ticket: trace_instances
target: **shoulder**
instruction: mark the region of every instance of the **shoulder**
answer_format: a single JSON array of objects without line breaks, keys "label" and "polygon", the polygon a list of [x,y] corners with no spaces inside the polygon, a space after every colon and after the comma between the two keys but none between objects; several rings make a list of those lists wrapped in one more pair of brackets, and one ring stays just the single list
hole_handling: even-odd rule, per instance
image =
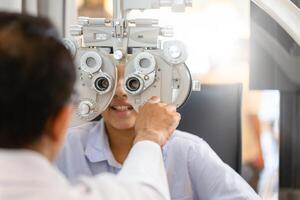
[{"label": "shoulder", "polygon": [[89,122],[82,125],[74,127],[72,127],[67,130],[67,134],[66,143],[68,144],[72,144],[80,142],[80,143],[85,144],[86,144],[90,133],[91,133],[92,129],[98,128],[96,127],[99,126],[99,122]]},{"label": "shoulder", "polygon": [[196,154],[201,157],[207,152],[212,150],[208,144],[203,139],[198,136],[191,133],[186,132],[178,130],[175,130],[174,134],[172,136],[169,141],[165,144],[164,150],[166,154],[172,154],[181,155],[185,154],[186,156],[190,157]]},{"label": "shoulder", "polygon": [[87,147],[91,141],[95,140],[97,129],[101,126],[100,122],[89,122],[87,123],[79,126],[73,127],[68,129],[67,132],[66,138],[62,149],[60,152],[60,156],[58,157],[64,157],[64,158],[84,154],[85,151]]},{"label": "shoulder", "polygon": [[59,154],[56,161],[56,164],[60,170],[64,172],[65,174],[67,173],[66,168],[70,163],[74,163],[74,162],[78,163],[78,161],[82,159],[88,145],[88,141],[92,139],[92,135],[90,135],[94,132],[92,130],[98,126],[99,122],[91,122],[78,126],[70,128],[67,131],[67,135],[65,140],[64,145]]},{"label": "shoulder", "polygon": [[207,145],[207,144],[203,139],[196,135],[191,133],[178,130],[175,130],[172,136],[168,142],[167,145],[170,146],[179,146],[177,145],[184,147],[195,147],[200,146]]},{"label": "shoulder", "polygon": [[95,122],[90,122],[83,124],[82,125],[69,128],[68,128],[67,132],[68,136],[71,135],[75,134],[79,134],[81,135],[86,133],[89,132],[89,131],[100,123],[99,121],[93,121]]},{"label": "shoulder", "polygon": [[188,132],[183,131],[176,129],[178,130],[175,130],[170,140],[171,141],[183,142],[194,143],[199,143],[203,142],[203,139],[196,135]]}]

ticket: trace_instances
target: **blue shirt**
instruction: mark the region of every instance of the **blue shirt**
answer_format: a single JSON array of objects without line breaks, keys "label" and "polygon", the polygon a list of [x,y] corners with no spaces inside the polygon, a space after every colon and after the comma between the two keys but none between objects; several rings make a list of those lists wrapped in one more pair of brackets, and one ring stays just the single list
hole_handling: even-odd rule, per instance
[{"label": "blue shirt", "polygon": [[[249,200],[260,199],[248,184],[232,169],[221,160],[205,141],[198,137],[188,133],[176,130],[168,142],[163,148],[163,156],[172,200],[234,200]],[[115,159],[110,149],[103,119],[98,122],[91,122],[77,127],[71,128],[70,127],[65,145],[56,162],[57,166],[62,173],[64,173],[71,182],[75,182],[78,176],[82,175],[93,176],[105,172],[118,173],[122,166]]]}]

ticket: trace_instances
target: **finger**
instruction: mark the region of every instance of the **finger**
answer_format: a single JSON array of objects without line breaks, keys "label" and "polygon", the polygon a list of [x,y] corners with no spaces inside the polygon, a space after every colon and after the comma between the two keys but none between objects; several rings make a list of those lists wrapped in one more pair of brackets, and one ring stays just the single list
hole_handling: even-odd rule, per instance
[{"label": "finger", "polygon": [[168,104],[164,107],[169,111],[172,112],[176,112],[176,108],[177,109],[175,105]]},{"label": "finger", "polygon": [[181,114],[177,112],[177,116],[180,121],[181,119]]},{"label": "finger", "polygon": [[179,113],[177,113],[177,117],[176,115],[178,121],[177,123],[177,127],[178,126],[181,120],[181,114]]},{"label": "finger", "polygon": [[160,102],[160,98],[156,96],[151,97],[147,102],[150,103],[159,103]]},{"label": "finger", "polygon": [[167,106],[168,104],[161,102],[158,104],[163,107]]},{"label": "finger", "polygon": [[140,105],[138,108],[138,112],[139,114],[141,110],[143,105]]},{"label": "finger", "polygon": [[141,110],[145,105],[148,101],[145,102],[145,101],[141,103],[138,107],[138,112],[142,111]]},{"label": "finger", "polygon": [[181,115],[178,113],[176,113],[173,117],[174,120],[173,127],[175,130],[177,128],[179,124],[181,119]]}]

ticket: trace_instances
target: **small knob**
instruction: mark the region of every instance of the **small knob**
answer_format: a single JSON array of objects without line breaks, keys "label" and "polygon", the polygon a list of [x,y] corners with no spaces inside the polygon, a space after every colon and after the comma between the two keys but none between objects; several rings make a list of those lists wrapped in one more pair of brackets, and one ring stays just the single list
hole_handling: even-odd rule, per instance
[{"label": "small knob", "polygon": [[192,83],[192,90],[195,91],[200,91],[201,89],[201,82],[198,80],[193,80]]},{"label": "small knob", "polygon": [[80,103],[78,107],[79,114],[82,116],[87,116],[91,113],[92,107],[92,103],[91,103],[88,101],[84,101],[80,102]]},{"label": "small knob", "polygon": [[182,42],[175,40],[168,40],[170,41],[165,41],[163,45],[163,53],[165,58],[169,63],[176,64],[182,63],[186,61],[187,57],[187,52],[185,46]]},{"label": "small knob", "polygon": [[89,17],[87,17],[81,16],[77,18],[77,24],[80,25],[84,26],[85,25],[89,24]]},{"label": "small knob", "polygon": [[167,27],[162,27],[160,30],[160,35],[166,37],[173,37],[174,33],[173,31],[173,27],[169,26],[165,26]]},{"label": "small knob", "polygon": [[168,50],[171,57],[175,59],[179,57],[180,57],[181,53],[181,49],[176,45],[171,45],[173,46],[170,46]]},{"label": "small knob", "polygon": [[82,35],[82,26],[80,25],[74,25],[70,26],[70,35],[73,36],[78,36]]},{"label": "small knob", "polygon": [[113,55],[116,60],[121,60],[123,57],[123,53],[120,49],[116,49],[118,50],[115,50]]}]

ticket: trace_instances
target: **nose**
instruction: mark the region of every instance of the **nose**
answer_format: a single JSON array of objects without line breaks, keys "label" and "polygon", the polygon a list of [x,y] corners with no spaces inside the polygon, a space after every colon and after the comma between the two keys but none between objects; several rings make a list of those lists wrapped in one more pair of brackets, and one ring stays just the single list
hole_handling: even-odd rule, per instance
[{"label": "nose", "polygon": [[125,98],[126,100],[127,96],[126,91],[125,92],[123,85],[124,87],[124,66],[118,66],[118,71],[117,84],[116,91],[114,97],[115,98]]}]

